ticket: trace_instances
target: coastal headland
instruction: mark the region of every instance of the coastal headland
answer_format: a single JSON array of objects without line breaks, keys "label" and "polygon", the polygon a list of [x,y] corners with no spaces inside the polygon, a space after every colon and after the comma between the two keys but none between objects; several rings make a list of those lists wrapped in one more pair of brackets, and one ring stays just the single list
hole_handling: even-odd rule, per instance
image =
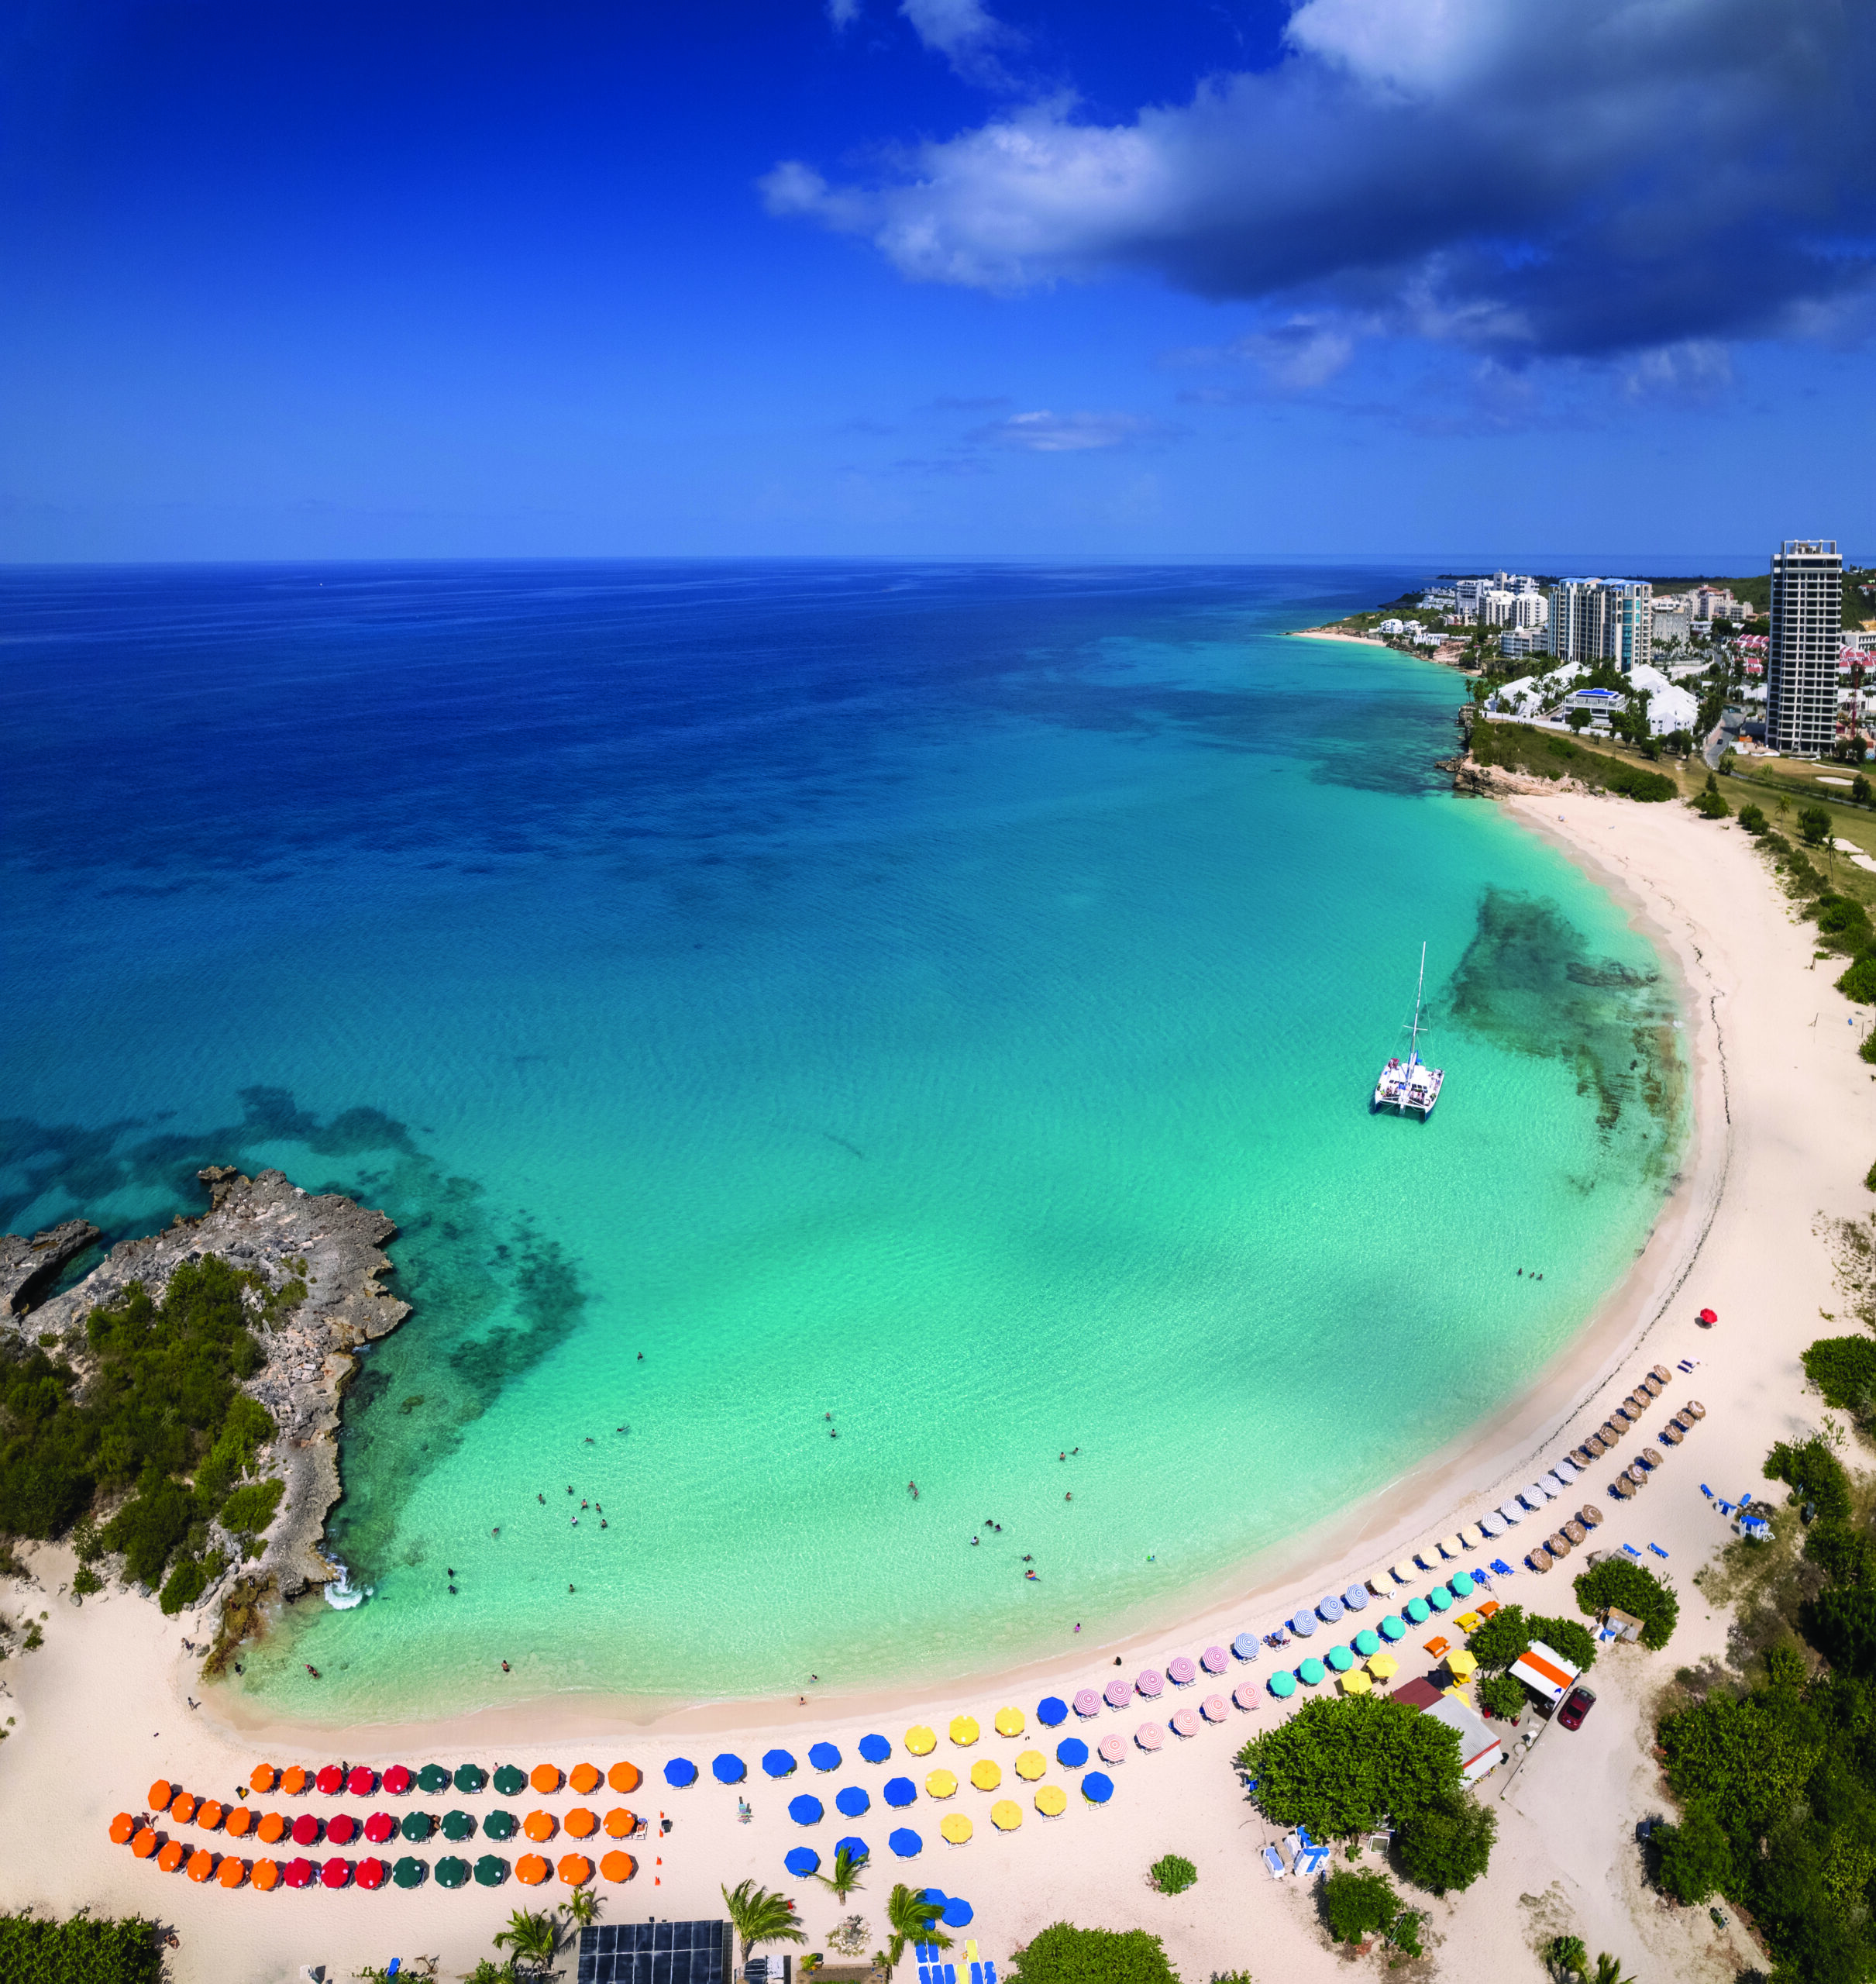
[{"label": "coastal headland", "polygon": [[[1596,1666],[1597,1713],[1575,1734],[1554,1727],[1479,1786],[1501,1823],[1491,1874],[1465,1893],[1424,1903],[1434,1974],[1537,1978],[1542,1938],[1569,1927],[1655,1975],[1730,1979],[1760,1957],[1738,1924],[1716,1931],[1702,1910],[1667,1909],[1645,1882],[1636,1824],[1668,1811],[1649,1743],[1652,1707],[1675,1665],[1727,1659],[1731,1618],[1694,1580],[1734,1539],[1700,1486],[1733,1495],[1757,1483],[1767,1447],[1814,1424],[1798,1354],[1838,1306],[1827,1227],[1867,1218],[1861,1173],[1876,1145],[1876,1089],[1857,1056],[1857,1017],[1747,835],[1686,809],[1554,789],[1505,802],[1527,830],[1547,836],[1630,909],[1678,973],[1694,1086],[1695,1132],[1681,1182],[1631,1271],[1551,1371],[1504,1414],[1258,1570],[1254,1587],[1196,1595],[1188,1617],[952,1690],[701,1706],[549,1696],[453,1722],[329,1731],[243,1725],[180,1644],[209,1630],[207,1614],[171,1621],[128,1591],[70,1602],[74,1559],[62,1545],[35,1548],[7,1609],[43,1614],[43,1648],[9,1663],[0,1847],[14,1897],[49,1910],[156,1913],[177,1929],[177,1979],[288,1979],[312,1959],[338,1975],[402,1950],[470,1968],[520,1894],[511,1889],[260,1895],[167,1879],[106,1838],[114,1813],[139,1810],[158,1776],[230,1800],[256,1762],[401,1762],[636,1763],[648,1831],[632,1880],[604,1893],[611,1917],[720,1913],[718,1885],[749,1876],[796,1893],[814,1947],[842,1913],[876,1917],[893,1879],[924,1877],[971,1900],[984,1953],[1001,1958],[1052,1920],[1155,1931],[1185,1977],[1237,1969],[1304,1979],[1343,1974],[1304,1882],[1268,1880],[1256,1854],[1269,1834],[1231,1765],[1240,1744],[1291,1710],[1262,1686],[1284,1657],[1267,1648],[1218,1678],[1255,1703],[1149,1753],[1132,1739],[1148,1703],[1098,1713],[1082,1734],[1121,1738],[1113,1801],[1097,1810],[1078,1796],[1075,1772],[1048,1769],[1071,1793],[1063,1817],[996,1831],[981,1793],[910,1807],[925,1851],[902,1868],[887,1853],[875,1777],[990,1757],[1003,1769],[1039,1738],[1034,1704],[1222,1645],[1421,1550],[1557,1462],[1657,1364],[1674,1373],[1661,1410],[1697,1397],[1706,1416],[1635,1503],[1613,1502],[1599,1479],[1585,1484],[1609,1517],[1596,1541],[1660,1549],[1682,1601],[1671,1652],[1607,1648]],[[873,1870],[848,1902],[783,1876],[783,1852],[816,1837],[790,1822],[787,1786],[756,1772],[764,1749],[829,1738],[845,1753],[871,1728],[893,1745],[887,1765],[828,1779],[869,1786]],[[315,1507],[342,1364],[402,1308],[357,1276],[386,1233],[361,1224],[303,1323],[294,1380],[279,1396],[283,1448],[312,1455],[305,1507]],[[285,1260],[351,1233],[351,1215],[268,1174],[230,1187],[207,1220],[122,1253],[119,1283],[222,1235]],[[1499,1580],[1497,1596],[1540,1610],[1570,1611],[1569,1567]],[[1167,1851],[1194,1861],[1198,1884],[1176,1899],[1150,1891],[1145,1869]],[[32,1328],[70,1329],[90,1300],[81,1286],[33,1316]],[[900,1753],[908,1724],[939,1731],[939,1754],[909,1763]],[[976,1822],[969,1846],[944,1848],[937,1821],[960,1810]],[[711,1779],[718,1751],[746,1758],[751,1776],[733,1789]],[[987,1732],[975,1749],[955,1751],[943,1733],[964,1712]],[[1008,1741],[987,1733],[1006,1703],[1027,1718],[1026,1735]],[[700,1782],[676,1791],[663,1774],[676,1755],[700,1763]],[[1437,1662],[1413,1637],[1402,1644],[1403,1679]],[[579,1801],[566,1791],[528,1801],[561,1818]]]}]

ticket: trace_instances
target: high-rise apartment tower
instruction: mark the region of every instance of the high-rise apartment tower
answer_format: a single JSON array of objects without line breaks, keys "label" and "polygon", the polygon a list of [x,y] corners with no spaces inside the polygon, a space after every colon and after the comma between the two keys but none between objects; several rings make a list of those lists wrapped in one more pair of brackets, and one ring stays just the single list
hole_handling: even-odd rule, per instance
[{"label": "high-rise apartment tower", "polygon": [[1649,583],[1589,579],[1560,583],[1550,594],[1547,648],[1561,660],[1593,663],[1599,660],[1613,661],[1626,673],[1637,663],[1650,662],[1652,648],[1652,591]]},{"label": "high-rise apartment tower", "polygon": [[1818,756],[1827,752],[1834,741],[1839,649],[1841,639],[1842,560],[1835,540],[1786,540],[1771,560],[1768,681],[1767,743],[1770,749],[1792,756]]}]

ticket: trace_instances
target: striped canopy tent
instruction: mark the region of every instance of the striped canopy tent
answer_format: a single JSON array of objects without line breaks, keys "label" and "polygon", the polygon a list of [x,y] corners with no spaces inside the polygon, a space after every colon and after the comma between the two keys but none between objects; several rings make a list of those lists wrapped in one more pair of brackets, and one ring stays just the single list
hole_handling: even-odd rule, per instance
[{"label": "striped canopy tent", "polygon": [[871,1764],[883,1763],[890,1757],[891,1744],[883,1735],[876,1733],[869,1733],[860,1738],[857,1748],[862,1760]]},{"label": "striped canopy tent", "polygon": [[1258,1656],[1259,1642],[1256,1636],[1248,1630],[1238,1633],[1231,1642],[1231,1652],[1240,1661],[1254,1662]]},{"label": "striped canopy tent", "polygon": [[762,1759],[762,1768],[770,1779],[783,1779],[792,1775],[797,1768],[796,1758],[787,1750],[777,1748],[766,1752]]},{"label": "striped canopy tent", "polygon": [[1365,1659],[1379,1651],[1381,1642],[1378,1634],[1372,1629],[1365,1628],[1356,1634],[1352,1643],[1355,1652]]},{"label": "striped canopy tent", "polygon": [[820,1799],[804,1793],[789,1801],[788,1813],[790,1818],[798,1825],[810,1826],[820,1823],[824,1814],[824,1809]]},{"label": "striped canopy tent", "polygon": [[1045,1727],[1052,1728],[1058,1727],[1066,1720],[1069,1710],[1067,1703],[1060,1697],[1052,1695],[1045,1697],[1038,1703],[1036,1713],[1038,1720]]},{"label": "striped canopy tent", "polygon": [[[497,1793],[505,1797],[515,1797],[528,1787],[526,1774],[512,1764],[498,1765],[493,1775],[492,1783]],[[397,1789],[391,1780],[396,1772],[394,1769],[385,1773],[384,1788],[387,1792]]]},{"label": "striped canopy tent", "polygon": [[1326,1656],[1327,1665],[1337,1673],[1346,1672],[1355,1665],[1355,1657],[1348,1645],[1338,1644],[1330,1648]]},{"label": "striped canopy tent", "polygon": [[1027,1782],[1034,1782],[1045,1774],[1047,1766],[1046,1760],[1041,1751],[1032,1748],[1021,1753],[1015,1760],[1014,1767],[1018,1776]]},{"label": "striped canopy tent", "polygon": [[1068,1737],[1058,1742],[1055,1752],[1056,1762],[1061,1768],[1078,1770],[1086,1765],[1089,1755],[1088,1745],[1079,1738]]},{"label": "striped canopy tent", "polygon": [[1372,1686],[1372,1677],[1365,1670],[1356,1669],[1343,1675],[1340,1685],[1344,1695],[1358,1695],[1369,1692]]},{"label": "striped canopy tent", "polygon": [[1407,1628],[1401,1617],[1390,1613],[1385,1616],[1379,1623],[1379,1630],[1384,1639],[1392,1641],[1396,1641],[1404,1638]]},{"label": "striped canopy tent", "polygon": [[485,1854],[478,1859],[474,1867],[474,1879],[478,1885],[491,1888],[500,1886],[508,1876],[508,1863],[500,1857],[491,1854]]},{"label": "striped canopy tent", "polygon": [[1297,1679],[1306,1686],[1314,1686],[1320,1684],[1325,1677],[1325,1669],[1322,1662],[1311,1656],[1301,1662],[1296,1671]]},{"label": "striped canopy tent", "polygon": [[836,1745],[824,1741],[811,1745],[809,1752],[809,1763],[818,1772],[827,1773],[838,1770],[842,1761],[842,1752]]},{"label": "striped canopy tent", "polygon": [[1103,1804],[1110,1800],[1114,1793],[1113,1780],[1103,1772],[1091,1772],[1086,1774],[1081,1782],[1083,1796],[1091,1803]]},{"label": "striped canopy tent", "polygon": [[1045,1784],[1037,1791],[1033,1802],[1038,1813],[1047,1820],[1058,1817],[1066,1809],[1067,1800],[1065,1793],[1059,1786]]},{"label": "striped canopy tent", "polygon": [[809,1879],[816,1873],[821,1864],[821,1856],[813,1849],[804,1845],[790,1848],[784,1856],[784,1868],[790,1876],[797,1879]]},{"label": "striped canopy tent", "polygon": [[889,1848],[896,1856],[903,1858],[916,1858],[922,1851],[923,1843],[921,1836],[914,1829],[900,1827],[893,1830],[889,1835]]},{"label": "striped canopy tent", "polygon": [[935,1747],[937,1740],[935,1734],[928,1726],[914,1725],[907,1731],[904,1738],[904,1746],[909,1753],[915,1756],[924,1756],[930,1754]]},{"label": "striped canopy tent", "polygon": [[1296,1677],[1290,1671],[1280,1669],[1272,1675],[1268,1684],[1270,1692],[1280,1699],[1287,1699],[1296,1693],[1297,1684]]},{"label": "striped canopy tent", "polygon": [[882,1795],[888,1807],[901,1807],[910,1805],[916,1800],[917,1791],[912,1779],[904,1776],[897,1776],[888,1779],[883,1788]]}]

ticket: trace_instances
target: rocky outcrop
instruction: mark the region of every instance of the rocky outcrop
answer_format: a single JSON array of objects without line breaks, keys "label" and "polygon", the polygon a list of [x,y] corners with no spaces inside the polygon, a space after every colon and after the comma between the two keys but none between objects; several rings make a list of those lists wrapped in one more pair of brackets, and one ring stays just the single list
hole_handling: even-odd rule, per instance
[{"label": "rocky outcrop", "polygon": [[342,1399],[362,1347],[386,1335],[410,1314],[409,1306],[377,1285],[394,1266],[381,1248],[397,1231],[390,1218],[338,1194],[311,1196],[274,1169],[251,1179],[219,1166],[198,1173],[210,1194],[210,1211],[151,1237],[120,1243],[88,1277],[33,1312],[29,1334],[59,1335],[60,1354],[84,1376],[90,1362],[83,1323],[92,1307],[117,1299],[135,1281],[157,1296],[183,1262],[215,1255],[254,1277],[248,1297],[267,1362],[243,1386],[274,1417],[277,1436],[260,1456],[286,1483],[281,1511],[270,1528],[256,1574],[274,1580],[284,1598],[336,1578],[339,1569],[321,1552],[326,1516],[340,1494],[336,1438]]},{"label": "rocky outcrop", "polygon": [[1498,799],[1513,794],[1538,795],[1589,792],[1592,789],[1578,779],[1567,777],[1553,780],[1511,770],[1502,766],[1482,765],[1468,755],[1436,761],[1436,768],[1451,773],[1454,790],[1462,794]]},{"label": "rocky outcrop", "polygon": [[29,1238],[12,1235],[0,1236],[0,1309],[9,1314],[23,1314],[45,1291],[66,1263],[101,1238],[99,1228],[83,1220],[71,1220]]}]

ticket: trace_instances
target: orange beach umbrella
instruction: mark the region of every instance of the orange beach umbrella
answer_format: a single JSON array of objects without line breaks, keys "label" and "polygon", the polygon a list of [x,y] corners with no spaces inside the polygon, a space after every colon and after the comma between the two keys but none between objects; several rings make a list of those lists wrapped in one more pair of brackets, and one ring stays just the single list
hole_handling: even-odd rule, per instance
[{"label": "orange beach umbrella", "polygon": [[553,1838],[557,1829],[556,1823],[552,1814],[537,1810],[528,1814],[524,1823],[523,1831],[528,1839],[537,1843],[545,1843]]},{"label": "orange beach umbrella", "polygon": [[617,1839],[626,1838],[635,1831],[638,1822],[635,1816],[629,1809],[621,1807],[609,1810],[604,1818],[604,1828],[608,1836]]},{"label": "orange beach umbrella", "polygon": [[206,1848],[198,1848],[188,1858],[187,1870],[191,1880],[198,1884],[206,1882],[214,1873],[217,1863],[217,1856]]},{"label": "orange beach umbrella", "polygon": [[159,1813],[166,1811],[179,1789],[167,1780],[159,1779],[152,1783],[148,1795],[148,1802],[152,1812]]},{"label": "orange beach umbrella", "polygon": [[539,1795],[551,1795],[560,1789],[561,1773],[557,1767],[549,1764],[542,1764],[536,1766],[530,1774],[529,1782],[532,1788]]},{"label": "orange beach umbrella", "polygon": [[600,1862],[599,1872],[610,1882],[621,1882],[630,1879],[636,1871],[635,1862],[632,1856],[621,1851],[614,1850],[607,1853]]},{"label": "orange beach umbrella", "polygon": [[599,1827],[598,1815],[589,1807],[577,1807],[566,1814],[563,1823],[566,1831],[573,1837],[583,1839],[590,1837]]},{"label": "orange beach umbrella", "polygon": [[236,1856],[230,1855],[222,1858],[216,1875],[217,1882],[222,1889],[232,1890],[241,1886],[246,1877],[246,1868],[244,1862]]},{"label": "orange beach umbrella", "polygon": [[603,1780],[600,1771],[590,1762],[581,1762],[575,1766],[569,1775],[569,1785],[576,1793],[583,1796],[590,1794],[597,1788]]},{"label": "orange beach umbrella", "polygon": [[249,1779],[250,1789],[258,1793],[264,1794],[273,1791],[278,1782],[279,1772],[271,1764],[263,1762],[255,1766]]},{"label": "orange beach umbrella", "polygon": [[578,1886],[590,1882],[593,1876],[593,1864],[585,1855],[570,1852],[560,1859],[558,1868],[559,1876],[562,1882],[570,1886]]},{"label": "orange beach umbrella", "polygon": [[270,1858],[263,1858],[256,1862],[253,1866],[251,1877],[253,1887],[263,1892],[270,1892],[279,1886],[281,1877],[280,1863]]},{"label": "orange beach umbrella", "polygon": [[628,1794],[638,1788],[642,1781],[642,1775],[638,1767],[629,1762],[621,1761],[614,1764],[607,1772],[607,1782],[610,1789],[620,1794]]},{"label": "orange beach umbrella", "polygon": [[157,1852],[159,1844],[159,1836],[152,1828],[146,1827],[137,1831],[129,1841],[133,1856],[146,1860]]},{"label": "orange beach umbrella", "polygon": [[157,1863],[160,1869],[167,1873],[179,1870],[184,1865],[186,1857],[186,1849],[180,1841],[170,1839],[164,1842],[157,1855]]},{"label": "orange beach umbrella", "polygon": [[136,1831],[136,1822],[132,1814],[127,1812],[121,1812],[112,1820],[109,1829],[109,1836],[113,1844],[122,1845],[129,1843]]},{"label": "orange beach umbrella", "polygon": [[527,1854],[520,1857],[515,1865],[515,1872],[517,1879],[527,1886],[539,1885],[546,1880],[551,1870],[548,1860],[537,1854]]}]

